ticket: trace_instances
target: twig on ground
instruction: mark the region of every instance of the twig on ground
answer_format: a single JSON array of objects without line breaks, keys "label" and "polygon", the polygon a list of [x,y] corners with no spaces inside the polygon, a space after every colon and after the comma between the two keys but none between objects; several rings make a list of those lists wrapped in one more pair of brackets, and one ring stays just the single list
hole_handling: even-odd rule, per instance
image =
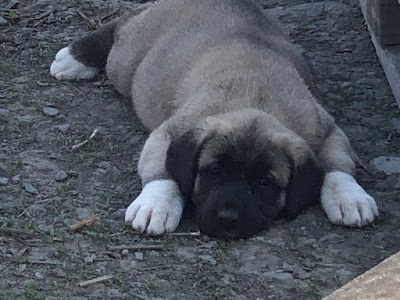
[{"label": "twig on ground", "polygon": [[47,11],[36,16],[31,18],[33,20],[40,20],[46,17],[55,11],[55,9],[51,9]]},{"label": "twig on ground", "polygon": [[202,235],[201,234],[200,231],[195,231],[197,232],[175,232],[167,233],[164,235],[171,236],[193,236],[197,237]]},{"label": "twig on ground", "polygon": [[89,138],[80,143],[77,144],[72,146],[71,151],[75,151],[81,148],[90,141],[90,140],[94,138],[99,131],[98,129],[95,129],[89,137]]},{"label": "twig on ground", "polygon": [[91,284],[103,282],[113,278],[115,276],[113,275],[106,275],[104,276],[103,276],[89,280],[80,282],[77,284],[82,287],[83,287],[87,286]]},{"label": "twig on ground", "polygon": [[103,24],[104,24],[104,20],[105,20],[119,12],[120,8],[119,6],[118,8],[105,15],[100,17],[99,20],[100,18],[100,23]]},{"label": "twig on ground", "polygon": [[101,217],[97,214],[94,214],[89,217],[80,221],[69,226],[70,230],[74,231],[79,229],[83,227],[91,225],[91,224],[100,218]]},{"label": "twig on ground", "polygon": [[15,0],[11,0],[6,6],[4,9],[5,10],[14,9],[18,6],[19,2],[20,1]]},{"label": "twig on ground", "polygon": [[123,250],[163,250],[164,248],[164,246],[159,244],[157,245],[150,245],[142,244],[139,244],[135,245],[125,245],[113,246],[109,246],[108,249],[112,251]]},{"label": "twig on ground", "polygon": [[76,11],[83,20],[84,18],[84,20],[89,26],[93,28],[97,28],[98,26],[98,25],[95,21],[84,14],[80,9],[76,9]]},{"label": "twig on ground", "polygon": [[62,263],[54,261],[42,261],[28,260],[27,262],[30,264],[36,264],[51,265],[61,265]]},{"label": "twig on ground", "polygon": [[32,230],[27,230],[14,228],[6,227],[0,227],[0,233],[7,234],[11,234],[11,235],[15,234],[22,235],[34,235],[39,233]]}]

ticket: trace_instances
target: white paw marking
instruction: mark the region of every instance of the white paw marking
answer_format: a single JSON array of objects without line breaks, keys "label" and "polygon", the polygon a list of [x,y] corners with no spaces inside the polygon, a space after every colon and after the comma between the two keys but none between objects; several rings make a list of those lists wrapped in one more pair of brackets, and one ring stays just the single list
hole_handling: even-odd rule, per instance
[{"label": "white paw marking", "polygon": [[142,233],[146,233],[150,235],[160,235],[166,232],[173,232],[178,226],[182,215],[183,207],[183,201],[177,183],[171,180],[156,180],[146,184],[141,193],[129,206],[126,211],[125,218],[125,222],[131,223],[134,229]]},{"label": "white paw marking", "polygon": [[378,209],[375,201],[357,182],[352,176],[346,173],[338,171],[327,173],[325,176],[321,194],[321,198],[322,206],[331,222],[335,224],[354,227],[356,226],[361,227],[370,224],[378,215]]},{"label": "white paw marking", "polygon": [[88,67],[78,61],[71,55],[69,47],[65,47],[58,51],[54,60],[50,67],[50,74],[56,78],[60,80],[84,79],[88,79],[92,78],[97,74],[98,70],[95,68]]}]

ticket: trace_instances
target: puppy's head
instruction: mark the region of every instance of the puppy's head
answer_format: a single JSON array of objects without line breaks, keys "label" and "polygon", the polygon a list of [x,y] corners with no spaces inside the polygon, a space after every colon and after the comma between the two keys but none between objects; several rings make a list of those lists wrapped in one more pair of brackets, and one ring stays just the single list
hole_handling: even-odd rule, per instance
[{"label": "puppy's head", "polygon": [[317,166],[314,155],[304,140],[280,124],[274,117],[258,111],[249,110],[243,112],[207,118],[199,127],[193,128],[172,142],[167,154],[167,169],[170,175],[178,184],[184,197],[192,200],[195,206],[200,229],[203,233],[221,238],[236,238],[249,237],[261,230],[267,229],[278,216],[283,215],[289,218],[294,218],[304,209],[318,199],[319,191],[323,176],[321,171]]}]

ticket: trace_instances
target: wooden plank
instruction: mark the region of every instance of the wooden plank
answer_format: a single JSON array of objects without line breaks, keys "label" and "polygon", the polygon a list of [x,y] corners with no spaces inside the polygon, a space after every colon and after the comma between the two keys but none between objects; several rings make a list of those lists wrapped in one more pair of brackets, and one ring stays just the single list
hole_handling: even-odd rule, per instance
[{"label": "wooden plank", "polygon": [[370,12],[370,0],[359,0],[360,6],[365,19],[367,20],[368,29],[370,33],[372,41],[376,50],[378,57],[385,72],[388,81],[396,100],[398,105],[400,106],[400,46],[382,46],[377,38],[373,29],[369,21],[368,15]]},{"label": "wooden plank", "polygon": [[363,274],[349,282],[349,283],[340,288],[322,300],[400,300],[400,251]]},{"label": "wooden plank", "polygon": [[363,0],[364,4],[366,8],[365,18],[371,27],[375,35],[379,42],[383,45],[395,45],[400,44],[400,6],[398,2],[400,0]]}]

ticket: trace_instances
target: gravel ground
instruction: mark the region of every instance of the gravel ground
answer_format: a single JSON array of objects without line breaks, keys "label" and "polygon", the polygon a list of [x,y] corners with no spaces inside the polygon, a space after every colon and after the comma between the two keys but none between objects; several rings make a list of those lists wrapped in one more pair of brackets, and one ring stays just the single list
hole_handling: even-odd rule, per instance
[{"label": "gravel ground", "polygon": [[[379,172],[368,173],[359,170],[359,180],[376,199],[381,211],[381,217],[374,225],[364,229],[349,229],[331,225],[319,207],[312,208],[292,222],[281,221],[276,227],[251,239],[230,242],[210,239],[205,236],[169,236],[150,238],[137,235],[123,224],[124,209],[141,190],[135,166],[146,136],[125,99],[118,95],[102,74],[90,82],[59,82],[49,76],[49,66],[57,50],[92,29],[102,17],[113,18],[111,14],[121,7],[117,14],[137,4],[131,1],[75,0],[20,0],[16,12],[0,11],[0,102],[0,299],[301,299],[319,299],[400,249],[400,180],[399,175],[382,176]],[[400,115],[375,53],[356,1],[281,0],[259,1],[267,8],[272,8],[285,24],[292,38],[301,48],[312,68],[315,80],[312,88],[349,136],[362,161],[366,164],[372,159],[382,155],[397,156],[400,149],[398,124]],[[73,231],[68,226],[95,213],[100,218],[87,227]],[[178,232],[190,232],[198,230],[188,215],[184,220]],[[88,138],[96,127],[100,132],[88,143],[77,151],[71,151],[72,146]],[[102,281],[82,286],[78,283],[108,275]],[[87,20],[78,14],[77,9],[87,16]]]}]

